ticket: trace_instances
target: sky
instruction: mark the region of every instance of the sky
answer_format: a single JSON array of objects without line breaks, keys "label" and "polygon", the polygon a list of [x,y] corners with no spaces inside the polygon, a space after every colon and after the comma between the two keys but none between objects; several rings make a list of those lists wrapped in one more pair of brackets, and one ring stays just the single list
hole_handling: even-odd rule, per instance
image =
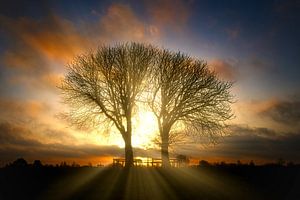
[{"label": "sky", "polygon": [[[75,56],[90,52],[102,45],[114,45],[121,42],[137,42],[150,43],[159,47],[182,52],[198,59],[205,60],[211,68],[216,71],[221,79],[235,82],[232,91],[236,101],[232,106],[236,117],[229,122],[228,136],[219,138],[217,145],[205,145],[205,138],[197,144],[178,145],[171,148],[171,155],[184,154],[197,161],[203,159],[213,162],[235,162],[239,160],[246,162],[253,160],[258,163],[275,162],[280,158],[298,163],[300,162],[300,39],[300,2],[296,0],[251,1],[185,0],[99,1],[68,0],[62,1],[20,1],[10,0],[0,2],[0,166],[21,157],[31,161],[38,159],[44,163],[75,162],[82,164],[93,163],[109,163],[113,157],[123,156],[123,145],[119,134],[113,131],[109,134],[101,134],[101,124],[93,130],[81,130],[69,124],[60,115],[68,108],[62,102],[61,93],[57,87],[66,72],[66,65],[72,62]],[[151,132],[155,132],[154,126],[139,125],[134,134],[134,152],[136,156],[159,157],[159,150],[148,144]],[[151,120],[149,113],[142,113],[142,118]]]}]

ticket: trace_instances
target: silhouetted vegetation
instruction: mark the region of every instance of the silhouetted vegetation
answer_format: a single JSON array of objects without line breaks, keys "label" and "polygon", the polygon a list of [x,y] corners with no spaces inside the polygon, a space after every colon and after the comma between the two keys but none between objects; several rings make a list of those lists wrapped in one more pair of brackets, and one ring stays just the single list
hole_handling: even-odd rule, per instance
[{"label": "silhouetted vegetation", "polygon": [[105,46],[101,47],[95,52],[80,56],[67,66],[67,73],[60,88],[64,98],[64,102],[69,105],[71,109],[67,116],[73,124],[79,127],[83,127],[92,126],[94,129],[100,125],[114,126],[122,136],[125,144],[125,165],[129,167],[133,165],[133,153],[131,141],[132,133],[132,118],[138,97],[142,92],[145,85],[144,81],[149,73],[149,69],[155,61],[156,51],[152,46],[135,43],[129,43],[131,44],[117,45],[113,47]]},{"label": "silhouetted vegetation", "polygon": [[[193,142],[197,142],[199,139],[208,138],[210,142],[216,142],[216,138],[224,134],[224,129],[226,126],[226,121],[233,117],[231,106],[233,102],[233,96],[229,93],[233,83],[224,81],[218,78],[217,74],[210,70],[206,62],[202,60],[196,59],[180,52],[174,52],[167,50],[158,50],[158,56],[156,60],[156,64],[153,72],[150,86],[151,90],[148,102],[149,107],[156,116],[159,129],[162,163],[163,166],[169,166],[169,145],[175,142],[183,142],[189,137],[193,137]],[[185,131],[176,131],[180,123],[184,125]]]},{"label": "silhouetted vegetation", "polygon": [[[208,66],[206,62],[188,56],[180,52],[175,52],[137,43],[127,43],[122,45],[111,46],[103,46],[95,52],[79,56],[67,66],[67,72],[60,88],[64,98],[64,102],[70,106],[70,111],[66,116],[74,124],[79,127],[91,127],[96,128],[100,125],[114,126],[122,136],[125,144],[125,166],[133,166],[133,154],[131,142],[132,132],[132,118],[137,108],[137,102],[144,102],[157,118],[160,140],[162,166],[170,166],[169,153],[169,145],[176,140],[185,140],[186,136],[193,137],[194,143],[200,136],[204,136],[214,143],[217,136],[222,135],[226,126],[225,122],[232,118],[231,104],[233,98],[230,92],[232,86],[231,82],[222,81]],[[184,124],[185,129],[184,134],[174,131],[174,127],[178,126],[178,122]]]},{"label": "silhouetted vegetation", "polygon": [[248,163],[237,162],[233,163],[219,162],[221,163],[210,163],[204,160],[199,161],[199,165],[180,168],[135,167],[131,169],[116,167],[102,167],[80,166],[75,163],[69,163],[63,162],[57,165],[44,165],[39,161],[34,161],[32,164],[21,158],[0,169],[0,199],[93,199],[186,199],[297,199],[300,194],[299,188],[300,186],[300,165],[287,163],[284,164],[276,162],[263,165],[255,165],[253,161]]}]

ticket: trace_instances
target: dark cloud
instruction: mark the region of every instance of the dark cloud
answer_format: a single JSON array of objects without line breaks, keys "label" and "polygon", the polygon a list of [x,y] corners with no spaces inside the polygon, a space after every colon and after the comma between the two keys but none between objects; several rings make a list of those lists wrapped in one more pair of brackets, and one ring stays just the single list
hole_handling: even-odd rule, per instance
[{"label": "dark cloud", "polygon": [[33,101],[15,99],[13,98],[0,98],[0,111],[1,109],[0,121],[7,121],[19,124],[27,125],[33,121],[40,120],[43,114],[48,113],[48,115],[51,108],[47,103],[31,100]]},{"label": "dark cloud", "polygon": [[[61,161],[65,159],[70,160],[70,159],[77,160],[88,159],[92,157],[97,157],[101,160],[101,157],[122,157],[124,153],[124,149],[114,145],[100,145],[90,144],[72,145],[72,142],[70,143],[71,138],[64,132],[47,129],[45,137],[51,137],[51,135],[57,139],[58,138],[68,139],[68,142],[54,143],[45,143],[32,139],[28,136],[31,131],[28,129],[8,123],[0,123],[0,161],[4,164],[10,162],[19,157],[23,157],[30,160],[39,159],[46,161],[50,159],[54,159],[58,161]],[[155,154],[155,150],[151,150],[147,151],[139,148],[134,148],[135,156],[150,156]],[[63,138],[68,137],[70,138]]]},{"label": "dark cloud", "polygon": [[[226,160],[241,160],[248,161],[252,159],[257,160],[268,162],[275,161],[280,158],[296,162],[300,162],[300,133],[297,132],[293,133],[283,133],[275,131],[271,129],[263,128],[254,128],[239,126],[234,126],[230,128],[232,132],[231,136],[225,137],[218,142],[221,142],[217,145],[209,148],[205,148],[200,151],[202,151],[200,156],[211,158],[220,158]],[[191,149],[187,150],[191,152]]]},{"label": "dark cloud", "polygon": [[246,64],[249,64],[252,69],[258,72],[267,71],[271,70],[271,69],[273,70],[275,69],[272,69],[272,65],[268,62],[259,58],[258,56],[255,56],[251,58],[247,61],[248,63]]},{"label": "dark cloud", "polygon": [[299,126],[300,122],[300,101],[289,101],[291,102],[286,101],[282,101],[276,103],[272,106],[265,110],[260,113],[261,115],[266,116],[277,122],[284,124],[289,125]]},{"label": "dark cloud", "polygon": [[268,128],[262,127],[255,128],[251,128],[247,126],[231,125],[229,128],[229,130],[231,137],[236,136],[252,136],[266,138],[272,138],[274,139],[280,136],[280,134],[274,130]]},{"label": "dark cloud", "polygon": [[213,162],[216,161],[225,161],[234,162],[238,160],[242,160],[242,162],[248,162],[251,160],[262,163],[271,162],[276,162],[280,158],[290,161],[300,163],[300,132],[293,132],[285,133],[266,128],[252,128],[247,126],[233,125],[229,127],[231,134],[222,138],[219,138],[217,145],[200,146],[195,144],[185,145],[174,147],[174,152],[178,154],[184,154],[195,158],[206,159]]},{"label": "dark cloud", "polygon": [[[248,134],[240,135],[236,135],[225,140],[224,144],[220,145],[220,149],[223,155],[233,156],[243,158],[250,157],[255,158],[259,158],[262,160],[275,160],[279,158],[300,162],[300,133],[287,133],[279,135],[277,132],[277,137],[269,137],[270,134],[276,134],[274,131],[266,129],[260,130],[262,129],[248,129],[249,133],[254,132],[258,133],[254,135]],[[268,137],[264,137],[267,132]],[[262,132],[264,136],[261,136]],[[240,131],[245,131],[244,129]]]},{"label": "dark cloud", "polygon": [[[117,156],[122,154],[122,150],[116,146],[108,146],[86,145],[69,145],[62,143],[43,143],[34,139],[31,139],[26,136],[30,130],[7,123],[2,123],[0,126],[0,160],[12,160],[19,156],[20,156],[32,159],[39,158],[46,160],[53,157],[58,159],[71,158],[81,158],[95,156],[105,156],[109,155],[113,156]],[[56,134],[58,133],[52,130],[48,130],[48,137],[51,133]],[[58,134],[64,134],[62,131]]]},{"label": "dark cloud", "polygon": [[40,146],[40,144],[38,141],[27,138],[25,137],[28,136],[28,132],[29,133],[27,129],[20,126],[14,126],[8,123],[1,123],[0,126],[0,145],[2,150],[6,145],[12,145],[26,147],[36,146]]}]

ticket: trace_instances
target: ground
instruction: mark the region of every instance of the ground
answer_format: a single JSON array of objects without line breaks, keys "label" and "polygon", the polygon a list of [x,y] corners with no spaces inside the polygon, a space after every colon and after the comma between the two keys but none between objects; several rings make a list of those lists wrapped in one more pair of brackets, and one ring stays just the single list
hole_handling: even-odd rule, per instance
[{"label": "ground", "polygon": [[177,168],[169,168],[171,169],[138,167],[127,169],[115,167],[102,167],[98,168],[92,167],[9,167],[0,169],[0,199],[127,199],[131,200],[138,199],[144,200],[177,199],[294,199],[300,196],[300,166],[285,167],[281,166],[236,166],[216,166]]}]

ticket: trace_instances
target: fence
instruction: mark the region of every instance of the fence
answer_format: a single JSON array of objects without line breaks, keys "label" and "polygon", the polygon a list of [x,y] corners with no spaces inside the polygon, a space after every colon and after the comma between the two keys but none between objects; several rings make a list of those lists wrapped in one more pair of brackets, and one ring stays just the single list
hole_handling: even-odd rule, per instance
[{"label": "fence", "polygon": [[[162,165],[162,159],[158,158],[134,158],[133,162],[134,164],[134,166],[154,167],[161,167]],[[170,164],[173,167],[180,167],[188,165],[188,162],[181,159],[173,158],[171,158],[170,160],[169,158]],[[125,165],[125,159],[123,158],[113,158],[113,166],[119,166],[124,167]]]}]

